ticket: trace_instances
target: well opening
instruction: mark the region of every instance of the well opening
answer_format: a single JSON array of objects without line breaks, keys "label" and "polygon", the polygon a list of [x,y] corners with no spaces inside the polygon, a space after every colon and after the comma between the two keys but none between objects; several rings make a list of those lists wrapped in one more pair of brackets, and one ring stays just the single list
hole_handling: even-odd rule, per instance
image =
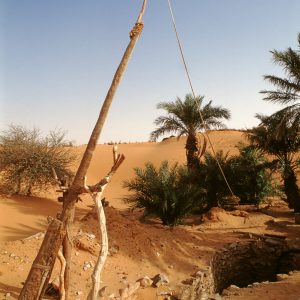
[{"label": "well opening", "polygon": [[214,282],[214,286],[215,292],[220,293],[225,289],[231,285],[235,285],[239,287],[245,287],[255,282],[272,281],[277,281],[277,274],[289,273],[291,271],[296,270],[300,270],[300,247],[290,246],[283,239],[275,238],[266,238],[266,239],[250,241],[245,241],[231,244],[227,247],[216,253],[211,263],[211,269]]}]

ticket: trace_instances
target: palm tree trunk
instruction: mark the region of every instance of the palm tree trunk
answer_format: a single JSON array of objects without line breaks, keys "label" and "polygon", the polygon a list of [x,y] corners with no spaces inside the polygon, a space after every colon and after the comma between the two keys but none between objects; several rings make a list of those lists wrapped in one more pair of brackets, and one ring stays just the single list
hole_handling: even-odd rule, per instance
[{"label": "palm tree trunk", "polygon": [[198,146],[198,142],[197,138],[196,133],[191,133],[189,134],[188,134],[185,148],[186,148],[187,163],[187,167],[191,170],[195,169],[198,163],[198,155],[199,151]]},{"label": "palm tree trunk", "polygon": [[[99,138],[105,121],[111,104],[132,53],[135,45],[142,31],[143,27],[142,17],[146,6],[147,0],[144,0],[142,8],[136,23],[130,33],[130,41],[127,47],[115,74],[103,104],[97,121],[91,135],[87,146],[73,182],[66,197],[61,218],[66,228],[66,235],[63,243],[64,251],[64,255],[66,259],[65,282],[65,299],[69,300],[70,272],[70,265],[72,245],[72,238],[71,234],[73,221],[74,220],[75,206],[78,196],[84,185],[83,181],[90,164],[97,142]],[[24,285],[23,289],[27,288]]]},{"label": "palm tree trunk", "polygon": [[285,168],[283,176],[284,184],[284,191],[287,197],[287,201],[289,206],[289,208],[293,208],[295,212],[299,213],[300,211],[300,196],[299,189],[297,185],[297,179],[294,170],[289,166]]}]

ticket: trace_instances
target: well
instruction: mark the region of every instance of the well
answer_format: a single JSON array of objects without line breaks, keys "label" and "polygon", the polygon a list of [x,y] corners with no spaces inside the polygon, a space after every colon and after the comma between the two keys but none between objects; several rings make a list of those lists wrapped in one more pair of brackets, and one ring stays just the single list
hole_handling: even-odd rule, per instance
[{"label": "well", "polygon": [[245,287],[255,282],[270,281],[276,281],[277,274],[287,273],[294,270],[300,270],[300,241],[286,241],[284,238],[264,237],[252,240],[239,241],[228,245],[218,250],[211,261],[211,265],[207,270],[197,272],[191,279],[188,287],[184,287],[179,299],[185,300],[218,299],[218,294],[231,285],[235,285],[239,287]]}]

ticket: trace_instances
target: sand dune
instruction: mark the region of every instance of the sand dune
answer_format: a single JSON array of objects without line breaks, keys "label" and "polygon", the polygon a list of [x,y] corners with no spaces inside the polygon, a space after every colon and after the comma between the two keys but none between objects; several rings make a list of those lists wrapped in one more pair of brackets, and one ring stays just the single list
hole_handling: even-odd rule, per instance
[{"label": "sand dune", "polygon": [[[110,245],[117,249],[117,253],[108,257],[101,277],[102,285],[108,285],[104,300],[113,293],[118,296],[118,290],[126,287],[128,283],[133,283],[139,278],[146,275],[150,277],[162,272],[166,273],[171,281],[167,289],[175,289],[181,281],[202,268],[206,268],[215,252],[227,244],[240,240],[239,230],[259,234],[265,233],[278,234],[276,223],[293,224],[293,213],[285,207],[275,210],[271,215],[252,213],[247,221],[242,217],[231,214],[219,209],[201,221],[198,215],[186,220],[186,225],[181,225],[171,230],[161,225],[159,221],[154,219],[144,223],[139,222],[140,211],[131,212],[124,209],[128,206],[121,200],[129,192],[122,188],[122,182],[133,177],[133,167],[143,167],[148,160],[158,166],[165,158],[171,163],[185,164],[185,138],[171,138],[159,143],[135,143],[118,145],[119,151],[127,157],[103,194],[110,203],[111,207],[106,208],[107,223]],[[61,210],[61,205],[56,199],[59,194],[53,190],[35,197],[0,195],[0,267],[0,298],[10,293],[10,298],[17,299],[22,286],[40,246],[42,238],[23,239],[38,232],[45,230],[47,226],[47,215],[54,216]],[[294,273],[288,280],[236,291],[225,299],[297,299],[300,273]],[[90,287],[92,270],[82,270],[86,261],[96,262],[96,255],[81,249],[76,249],[76,255],[72,258],[73,268],[71,283],[71,294],[74,299],[85,299]],[[95,215],[90,213],[92,201],[85,195],[82,202],[78,202],[74,230],[74,234],[81,231],[95,234],[96,240],[87,240],[88,244],[97,244],[100,238]],[[110,170],[112,163],[112,145],[98,145],[87,174],[89,184],[94,184]],[[222,150],[232,155],[238,153],[236,145],[245,140],[242,132],[234,131],[210,132],[210,137],[216,151]],[[137,300],[152,300],[157,299],[158,288],[139,289]],[[281,232],[292,240],[299,239],[298,227],[280,228]],[[83,154],[85,146],[74,147],[79,156]],[[58,265],[52,273],[58,275]],[[80,292],[82,297],[76,296]]]}]

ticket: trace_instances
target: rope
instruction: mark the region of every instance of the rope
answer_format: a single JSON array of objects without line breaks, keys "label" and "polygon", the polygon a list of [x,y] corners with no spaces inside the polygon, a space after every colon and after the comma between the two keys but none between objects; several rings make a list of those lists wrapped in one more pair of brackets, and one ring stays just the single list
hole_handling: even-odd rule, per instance
[{"label": "rope", "polygon": [[204,121],[204,119],[201,112],[200,106],[197,102],[196,99],[196,95],[193,86],[192,82],[186,62],[185,57],[183,51],[182,45],[177,28],[175,18],[173,12],[173,11],[170,0],[167,0],[172,20],[173,26],[176,36],[177,41],[179,48],[182,60],[188,80],[192,93],[196,105],[200,116],[200,118],[204,128],[204,134],[206,137],[212,150],[213,154],[221,173],[228,188],[232,196],[232,197],[236,198],[236,197],[233,192],[226,177],[221,165],[216,155],[216,153],[210,138],[206,131],[208,129],[209,129]]}]

